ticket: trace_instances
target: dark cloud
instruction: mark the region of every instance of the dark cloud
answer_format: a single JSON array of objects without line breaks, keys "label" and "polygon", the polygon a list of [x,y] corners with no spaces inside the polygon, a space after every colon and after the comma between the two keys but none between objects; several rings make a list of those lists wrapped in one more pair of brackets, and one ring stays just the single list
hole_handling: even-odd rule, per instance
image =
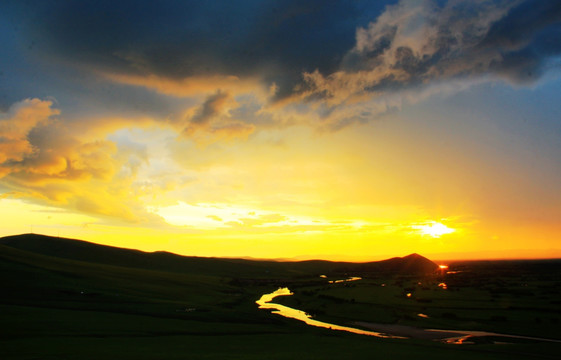
[{"label": "dark cloud", "polygon": [[[551,31],[556,31],[549,26],[557,27],[558,32],[561,19],[561,2],[555,1],[529,0],[524,2],[520,5],[514,8],[503,18],[492,25],[484,39],[481,42],[481,47],[497,47],[516,51],[528,46],[533,42],[538,42],[543,37],[549,36]],[[561,47],[561,44],[557,43],[557,48]]]},{"label": "dark cloud", "polygon": [[269,82],[276,82],[280,89],[279,94],[290,91],[295,83],[300,80],[302,72],[317,69],[326,72],[335,71],[343,54],[353,46],[355,27],[366,24],[385,4],[366,5],[359,1],[266,1],[260,0],[239,2],[225,1],[202,2],[198,1],[98,1],[21,2],[19,14],[27,14],[23,26],[29,38],[48,56],[94,67],[106,71],[133,74],[152,74],[177,79],[195,75],[200,76],[219,74],[245,77],[260,74]]},{"label": "dark cloud", "polygon": [[357,29],[356,45],[345,57],[339,70],[331,73],[313,72],[304,77],[305,85],[300,88],[301,96],[310,101],[320,99],[329,100],[332,106],[345,103],[351,98],[369,93],[373,96],[425,86],[429,84],[461,79],[472,79],[485,76],[500,77],[514,83],[533,82],[541,76],[550,59],[561,54],[561,3],[542,1],[473,1],[421,2],[402,1],[394,6],[390,6],[375,20],[366,27]]},{"label": "dark cloud", "polygon": [[550,57],[561,54],[561,2],[553,1],[527,1],[510,11],[508,15],[493,24],[485,38],[480,42],[479,49],[498,49],[503,57],[491,64],[490,70],[498,73],[516,82],[530,82],[539,78],[543,74],[545,64]]},{"label": "dark cloud", "polygon": [[186,125],[183,121],[176,125],[183,127],[182,131],[183,135],[192,138],[197,141],[207,143],[212,142],[226,138],[246,137],[255,130],[255,126],[236,117],[234,110],[240,106],[229,93],[218,90],[215,94],[210,95],[204,100],[200,106],[189,109],[186,115]]},{"label": "dark cloud", "polygon": [[[20,80],[7,77],[18,86],[2,88],[0,83],[0,91],[16,94],[34,91],[33,95],[45,98],[51,95],[64,100],[64,108],[86,109],[90,106],[124,113],[133,111],[165,118],[183,111],[186,105],[178,101],[199,95],[198,114],[189,114],[189,125],[226,133],[251,132],[243,123],[268,124],[273,116],[266,108],[287,109],[286,104],[296,104],[293,110],[298,115],[310,102],[324,104],[307,108],[310,112],[321,109],[317,116],[334,129],[375,116],[378,110],[350,114],[333,111],[334,107],[377,99],[405,91],[423,89],[431,85],[457,80],[499,77],[518,84],[530,83],[541,77],[553,58],[561,54],[561,4],[556,1],[522,0],[379,1],[375,2],[322,0],[302,1],[255,0],[242,2],[222,1],[114,1],[104,0],[64,1],[34,1],[7,1],[0,19],[6,20],[0,29],[11,28],[16,38],[9,41],[33,47],[25,55],[49,64],[59,64],[51,77],[33,78],[31,70],[19,72]],[[240,94],[258,93],[259,101],[252,114],[239,114],[248,107],[241,103],[228,109],[230,116],[213,115],[212,104],[228,93],[231,101],[239,101]],[[0,107],[30,96],[0,98]],[[394,108],[393,99],[390,104],[378,104],[377,109]],[[64,72],[60,72],[60,64],[73,64]],[[53,89],[53,93],[35,93],[38,89]]]},{"label": "dark cloud", "polygon": [[197,111],[194,116],[190,119],[191,123],[198,124],[205,124],[209,122],[213,117],[217,116],[224,111],[224,109],[230,97],[226,92],[218,91],[217,93],[210,96],[205,100],[201,106]]}]

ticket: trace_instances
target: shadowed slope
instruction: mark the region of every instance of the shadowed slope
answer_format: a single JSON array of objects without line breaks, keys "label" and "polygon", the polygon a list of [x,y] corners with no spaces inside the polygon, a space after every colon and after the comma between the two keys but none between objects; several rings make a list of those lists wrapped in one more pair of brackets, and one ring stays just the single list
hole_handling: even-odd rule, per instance
[{"label": "shadowed slope", "polygon": [[402,258],[398,257],[382,261],[363,263],[351,263],[316,260],[293,262],[285,262],[223,258],[211,258],[187,256],[182,256],[162,251],[150,253],[129,249],[101,245],[79,240],[53,237],[36,234],[24,234],[0,238],[0,244],[24,251],[65,259],[117,266],[155,270],[188,273],[197,273],[211,275],[233,277],[280,277],[306,275],[317,273],[361,271],[407,274],[421,274],[434,272],[438,267],[435,263],[417,254],[412,254]]},{"label": "shadowed slope", "polygon": [[[488,314],[503,315],[505,310],[479,286],[466,285],[477,275],[468,271],[460,273],[462,292],[446,292],[432,288],[426,290],[417,286],[418,276],[400,276],[407,272],[433,269],[435,264],[418,255],[360,264],[320,261],[276,262],[187,257],[166,253],[148,253],[93,244],[81,241],[36,235],[23,235],[0,239],[0,312],[0,359],[7,359],[172,359],[292,359],[304,357],[311,359],[357,358],[366,354],[376,354],[394,359],[409,359],[414,356],[436,360],[457,359],[519,359],[555,357],[528,357],[528,353],[534,351],[546,354],[558,354],[556,344],[536,344],[518,356],[513,352],[528,345],[520,343],[517,348],[484,348],[450,347],[440,343],[403,340],[374,341],[370,338],[305,326],[258,309],[254,301],[264,294],[287,284],[299,294],[284,300],[302,301],[296,308],[306,307],[307,312],[324,311],[326,317],[344,325],[351,320],[368,321],[372,323],[404,321],[419,327],[416,315],[421,312],[431,315],[425,321],[432,325],[449,324],[446,328],[454,329],[468,320],[477,326],[486,325],[488,330],[509,333],[503,327],[518,329],[517,333],[543,336],[559,332],[556,324],[542,323],[539,332],[532,328],[534,310],[527,310],[520,305],[538,304],[540,313],[558,316],[554,305],[543,304],[539,298],[527,296],[516,302],[522,293],[503,292],[502,296],[518,305],[514,318],[530,314],[528,321],[519,323],[508,318],[509,322],[486,321]],[[330,285],[319,273],[338,279],[362,275],[360,268],[366,269],[363,281]],[[467,307],[457,317],[448,317],[450,305]],[[414,287],[412,297],[404,297],[406,286]],[[484,272],[481,280],[488,286],[489,274]],[[556,285],[558,271],[550,275]],[[543,274],[539,273],[539,285],[543,286]],[[416,300],[429,298],[433,301],[420,303]],[[379,280],[385,281],[387,286],[382,287]]]},{"label": "shadowed slope", "polygon": [[438,269],[438,265],[432,261],[418,254],[414,253],[407,256],[400,258],[394,258],[382,261],[377,265],[390,271],[394,270],[401,273],[432,273]]},{"label": "shadowed slope", "polygon": [[438,270],[438,265],[432,261],[418,254],[414,253],[404,257],[396,257],[382,261],[357,264],[355,270],[363,272],[377,272],[397,274],[409,274],[413,275],[428,274],[433,273]]},{"label": "shadowed slope", "polygon": [[251,274],[251,276],[271,276],[269,267],[276,266],[276,262],[258,262],[235,259],[223,259],[182,256],[167,252],[161,251],[149,253],[138,250],[101,245],[79,240],[53,237],[35,234],[25,234],[0,238],[0,244],[29,252],[64,259],[133,268],[186,273],[196,273],[223,276]]}]

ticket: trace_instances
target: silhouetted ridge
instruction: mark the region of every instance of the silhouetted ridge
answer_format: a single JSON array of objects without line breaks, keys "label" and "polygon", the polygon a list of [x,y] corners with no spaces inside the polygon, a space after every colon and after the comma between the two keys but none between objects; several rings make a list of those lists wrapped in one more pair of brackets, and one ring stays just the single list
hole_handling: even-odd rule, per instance
[{"label": "silhouetted ridge", "polygon": [[407,274],[422,274],[433,273],[438,269],[438,265],[432,261],[418,254],[414,253],[404,257],[396,257],[389,259],[376,262],[366,263],[361,266],[360,270],[364,271],[394,273]]},{"label": "silhouetted ridge", "polygon": [[79,240],[54,237],[36,234],[22,234],[0,238],[0,245],[38,255],[69,260],[99,264],[141,269],[231,277],[277,277],[296,276],[300,274],[320,273],[379,272],[383,273],[416,274],[432,273],[438,269],[438,265],[423,256],[416,254],[381,261],[364,263],[334,262],[322,260],[313,260],[294,262],[260,261],[230,258],[214,258],[187,256],[183,256],[164,251],[148,252],[137,250],[101,245]]},{"label": "silhouetted ridge", "polygon": [[265,274],[268,263],[264,262],[260,263],[235,259],[226,259],[183,256],[163,251],[151,252],[101,245],[80,240],[54,237],[36,234],[22,234],[0,238],[0,244],[32,253],[69,260],[125,267],[154,270],[189,273],[220,275],[231,275],[232,273],[248,271]]}]

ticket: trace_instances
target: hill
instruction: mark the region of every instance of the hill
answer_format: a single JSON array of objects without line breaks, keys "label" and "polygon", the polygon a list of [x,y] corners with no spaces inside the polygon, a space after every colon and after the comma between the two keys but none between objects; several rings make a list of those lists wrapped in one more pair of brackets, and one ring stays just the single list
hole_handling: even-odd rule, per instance
[{"label": "hill", "polygon": [[410,274],[428,274],[433,273],[439,269],[438,265],[432,261],[418,254],[414,253],[404,257],[397,257],[377,262],[366,263],[358,267],[363,271],[382,271],[387,273]]},{"label": "hill", "polygon": [[[438,266],[418,254],[371,263],[349,263],[322,261],[282,262],[190,257],[161,252],[150,253],[34,234],[0,238],[0,359],[7,359],[235,359],[333,359],[361,357],[365,354],[384,354],[393,359],[410,359],[413,355],[434,359],[528,359],[528,351],[558,354],[555,344],[540,344],[527,348],[522,344],[515,349],[528,349],[513,358],[514,350],[452,347],[432,341],[380,339],[316,328],[260,310],[255,303],[261,296],[286,285],[296,294],[278,299],[332,323],[353,326],[352,320],[379,323],[417,325],[419,313],[429,314],[427,326],[434,327],[480,326],[489,330],[517,329],[522,334],[532,334],[533,312],[523,307],[531,300],[540,310],[540,314],[555,314],[554,305],[540,305],[531,295],[516,288],[497,287],[507,304],[516,304],[516,318],[528,319],[519,323],[492,320],[507,318],[500,302],[482,292],[490,277],[486,272],[481,280],[467,268],[458,275],[464,277],[454,285],[452,278],[447,281],[462,292],[443,291],[439,285],[441,273],[426,276]],[[539,326],[546,335],[559,333],[555,323],[549,326]],[[541,271],[533,284],[528,274],[525,279],[536,286],[543,286],[544,275]],[[362,275],[362,281],[344,282],[328,282]],[[456,317],[452,311],[460,305],[465,308]],[[549,275],[555,284],[559,271]],[[491,322],[483,320],[492,315]]]},{"label": "hill", "polygon": [[80,240],[54,237],[37,234],[23,234],[0,238],[0,245],[2,245],[36,254],[64,259],[109,265],[152,270],[203,274],[219,276],[261,278],[282,277],[303,275],[358,271],[410,274],[420,274],[434,272],[439,268],[435,263],[417,254],[412,254],[402,258],[398,257],[382,261],[362,263],[336,262],[316,260],[289,262],[224,258],[212,258],[184,256],[162,251],[149,253],[136,250],[100,245]]},{"label": "hill", "polygon": [[[295,351],[302,351],[309,346],[308,329],[298,325],[286,327],[285,320],[273,317],[255,306],[255,299],[279,286],[289,286],[312,282],[327,283],[317,275],[346,276],[342,273],[364,265],[323,261],[283,262],[191,257],[162,252],[150,253],[95,244],[83,241],[32,234],[0,237],[0,286],[3,295],[0,299],[0,349],[0,359],[43,358],[48,354],[53,358],[94,358],[107,357],[124,359],[161,358],[161,341],[170,342],[179,359],[184,342],[189,344],[188,353],[199,352],[193,357],[207,357],[207,352],[211,347],[218,358],[228,358],[228,348],[243,340],[245,351],[256,346],[255,355],[242,358],[266,358],[268,350],[278,348],[279,354],[283,351],[277,344],[279,334],[286,333],[290,341],[300,341],[301,350],[289,349],[290,354],[280,358],[292,358]],[[108,347],[95,345],[99,338],[114,344]],[[349,343],[344,339],[337,346],[341,353]],[[147,358],[143,349],[147,343],[151,343]],[[398,268],[402,260],[393,260],[392,267]],[[219,350],[213,348],[216,341],[222,344]],[[295,340],[294,331],[300,334]]]},{"label": "hill", "polygon": [[275,262],[253,262],[242,260],[193,257],[182,256],[167,252],[161,251],[149,253],[137,250],[100,245],[80,240],[54,237],[36,234],[25,234],[0,238],[0,244],[5,246],[35,254],[69,260],[131,268],[197,274],[206,274],[218,276],[226,276],[235,273],[242,274],[251,274],[251,276],[269,276],[268,267],[275,266]]}]

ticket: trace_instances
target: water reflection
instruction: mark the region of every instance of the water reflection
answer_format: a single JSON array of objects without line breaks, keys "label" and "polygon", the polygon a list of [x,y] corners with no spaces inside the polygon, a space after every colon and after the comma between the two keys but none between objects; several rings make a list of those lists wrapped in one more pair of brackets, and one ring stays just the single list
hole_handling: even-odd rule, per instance
[{"label": "water reflection", "polygon": [[[362,322],[358,321],[353,323],[374,330],[372,331],[363,330],[355,328],[337,325],[319,321],[312,319],[310,315],[303,311],[270,302],[277,296],[288,296],[294,294],[287,288],[280,288],[272,293],[263,295],[260,299],[256,301],[260,309],[270,309],[275,314],[305,322],[308,325],[336,330],[345,331],[357,334],[373,336],[383,338],[394,338],[405,339],[410,338],[435,340],[450,344],[471,344],[476,343],[478,338],[489,337],[497,339],[494,343],[501,343],[498,339],[506,340],[510,339],[517,340],[515,339],[561,343],[561,340],[514,335],[495,333],[482,331],[460,330],[426,329],[403,325]],[[424,318],[429,316],[419,313],[418,316]],[[389,332],[397,335],[390,335]]]},{"label": "water reflection", "polygon": [[[504,334],[482,331],[474,331],[452,330],[445,330],[446,332],[451,333],[457,334],[458,336],[449,337],[442,340],[446,343],[462,345],[460,344],[472,344],[476,343],[476,338],[490,337],[507,340],[510,339],[516,339],[537,341],[548,342],[552,342],[561,343],[560,340],[525,336]],[[430,329],[425,330],[430,331],[439,332],[443,330]],[[495,341],[495,343],[502,343],[499,341]]]},{"label": "water reflection", "polygon": [[379,332],[370,331],[332,324],[312,319],[311,316],[303,311],[291,308],[283,305],[272,303],[271,302],[275,297],[293,295],[293,293],[287,288],[280,288],[274,292],[268,294],[264,294],[260,299],[256,301],[260,309],[269,309],[273,310],[272,313],[305,322],[308,325],[336,330],[345,331],[357,334],[373,336],[384,338],[406,338],[399,336],[395,336]]},{"label": "water reflection", "polygon": [[358,280],[362,280],[362,278],[360,277],[351,277],[347,279],[337,280],[329,281],[330,284],[346,282],[356,281]]}]

